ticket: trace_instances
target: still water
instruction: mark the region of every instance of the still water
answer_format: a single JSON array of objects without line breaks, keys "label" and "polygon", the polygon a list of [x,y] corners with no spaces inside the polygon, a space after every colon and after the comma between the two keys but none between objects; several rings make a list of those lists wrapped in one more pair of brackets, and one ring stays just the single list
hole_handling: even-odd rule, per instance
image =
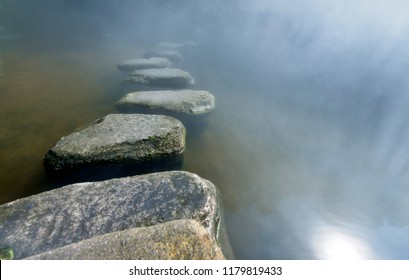
[{"label": "still water", "polygon": [[[203,40],[179,68],[189,71],[196,80],[195,88],[212,91],[216,98],[216,111],[210,116],[207,126],[188,140],[182,168],[212,181],[220,189],[224,203],[227,229],[236,258],[241,259],[409,259],[409,115],[407,111],[409,96],[408,74],[409,52],[404,41],[388,30],[387,36],[356,27],[316,26],[315,15],[305,16],[296,13],[298,24],[276,9],[276,14],[258,13],[257,22],[252,16],[240,17],[240,24],[225,31],[210,43]],[[48,184],[42,165],[42,157],[59,138],[104,115],[117,112],[113,104],[128,90],[122,83],[123,76],[115,67],[123,59],[140,57],[153,43],[142,40],[126,41],[114,34],[100,33],[74,40],[31,37],[23,36],[1,40],[0,104],[0,204],[43,191]],[[223,36],[230,36],[246,25],[239,40],[222,40]],[[256,28],[262,22],[264,29]]]}]

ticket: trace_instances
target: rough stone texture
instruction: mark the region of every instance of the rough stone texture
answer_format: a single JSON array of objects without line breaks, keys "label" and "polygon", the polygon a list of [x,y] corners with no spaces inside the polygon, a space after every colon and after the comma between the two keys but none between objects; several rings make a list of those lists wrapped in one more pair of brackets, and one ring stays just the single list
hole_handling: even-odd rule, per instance
[{"label": "rough stone texture", "polygon": [[135,108],[146,108],[154,110],[160,110],[189,115],[201,115],[206,114],[214,110],[215,104],[215,99],[213,95],[207,91],[189,90],[184,90],[174,91],[169,90],[165,91],[145,91],[129,93],[117,102],[117,107],[120,108],[130,109]]},{"label": "rough stone texture", "polygon": [[44,158],[44,165],[48,171],[58,171],[63,169],[76,168],[89,165],[101,165],[111,163],[120,163],[135,162],[142,163],[158,162],[169,158],[176,157],[183,153],[185,146],[185,129],[182,123],[178,120],[172,117],[157,115],[127,114],[112,114],[95,121],[85,128],[60,139],[48,152]]},{"label": "rough stone texture", "polygon": [[171,66],[171,62],[169,59],[161,57],[150,57],[152,58],[148,58],[132,59],[123,61],[117,65],[119,70],[130,71],[141,69],[163,68],[167,68]]},{"label": "rough stone texture", "polygon": [[130,73],[126,81],[129,82],[140,84],[147,86],[161,87],[178,88],[184,88],[190,85],[194,85],[194,80],[189,73],[179,69],[173,68],[163,68],[161,69],[150,69],[136,70]]},{"label": "rough stone texture", "polygon": [[220,229],[220,208],[218,192],[213,184],[192,173],[180,171],[171,171],[109,180],[105,181],[74,184],[14,201],[0,206],[0,243],[12,249],[16,260],[51,250],[86,239],[108,233],[137,227],[150,226],[173,220],[186,219],[194,219],[204,226],[209,234],[214,238],[218,237]]},{"label": "rough stone texture", "polygon": [[106,234],[72,244],[47,252],[33,256],[27,259],[37,259],[82,260],[185,260],[224,259],[222,252],[214,238],[212,238],[203,226],[195,220],[177,220],[153,226],[141,228],[135,228]]},{"label": "rough stone texture", "polygon": [[183,61],[183,55],[179,52],[177,50],[171,49],[153,49],[148,51],[144,54],[144,58],[159,57],[163,57],[168,59],[173,63],[179,63]]}]

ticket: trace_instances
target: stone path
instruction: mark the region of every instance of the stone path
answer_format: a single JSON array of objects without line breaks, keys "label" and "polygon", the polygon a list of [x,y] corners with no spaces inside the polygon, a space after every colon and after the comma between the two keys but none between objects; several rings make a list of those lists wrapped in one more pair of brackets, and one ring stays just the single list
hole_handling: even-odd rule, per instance
[{"label": "stone path", "polygon": [[[77,170],[81,175],[76,183],[11,202],[0,206],[0,257],[40,259],[220,259],[233,257],[223,221],[223,211],[219,194],[213,184],[195,174],[183,171],[168,171],[152,173],[156,169],[144,170],[150,174],[126,177],[120,176],[136,174],[139,167],[148,165],[170,167],[162,162],[181,160],[185,147],[186,127],[177,119],[170,116],[174,113],[195,117],[208,114],[215,108],[215,98],[211,93],[201,90],[176,90],[194,85],[194,79],[188,72],[171,67],[173,63],[181,63],[184,56],[178,51],[193,44],[162,43],[141,58],[127,60],[118,64],[118,70],[131,71],[125,81],[147,86],[168,88],[161,91],[146,91],[129,93],[116,103],[118,108],[128,108],[143,107],[148,111],[144,114],[111,114],[97,120],[82,129],[60,139],[44,156],[44,166],[50,176],[60,177],[68,170]],[[130,174],[124,173],[124,165],[131,163]],[[104,179],[93,182],[92,173]],[[157,110],[169,116],[157,114]]]}]

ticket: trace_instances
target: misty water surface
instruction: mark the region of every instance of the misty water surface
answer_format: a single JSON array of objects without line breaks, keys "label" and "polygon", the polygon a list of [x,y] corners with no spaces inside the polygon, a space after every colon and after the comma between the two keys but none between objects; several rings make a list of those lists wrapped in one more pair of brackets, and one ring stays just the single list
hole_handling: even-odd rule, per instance
[{"label": "misty water surface", "polygon": [[406,15],[409,7],[405,1],[318,1],[145,1],[129,0],[112,3],[108,1],[38,1],[35,5],[22,0],[15,2],[20,11],[9,25],[9,34],[21,34],[18,38],[1,40],[0,112],[2,121],[0,137],[1,173],[1,203],[41,191],[47,183],[40,161],[51,145],[61,137],[105,114],[116,112],[113,105],[125,92],[116,64],[122,59],[140,57],[146,49],[161,41],[195,41],[197,46],[191,49],[180,67],[189,71],[196,78],[195,88],[211,91],[216,97],[217,107],[206,128],[188,142],[183,167],[215,183],[220,190],[224,201],[227,228],[235,255],[240,259],[409,259],[409,148],[409,115],[407,111],[409,100],[408,68],[409,64],[409,19]]}]

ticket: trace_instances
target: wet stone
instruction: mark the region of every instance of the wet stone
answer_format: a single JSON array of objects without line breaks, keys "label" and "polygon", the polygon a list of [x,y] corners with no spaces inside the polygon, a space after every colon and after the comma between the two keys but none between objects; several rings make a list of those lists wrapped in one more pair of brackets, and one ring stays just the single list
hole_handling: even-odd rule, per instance
[{"label": "wet stone", "polygon": [[147,109],[162,112],[162,111],[186,115],[204,115],[213,111],[215,106],[215,98],[209,91],[189,90],[180,90],[176,91],[168,90],[163,91],[144,91],[129,93],[117,102],[116,106],[120,109],[130,111],[134,110],[137,111],[141,109]]},{"label": "wet stone", "polygon": [[118,69],[120,70],[127,71],[131,71],[141,69],[163,68],[167,68],[171,66],[171,62],[169,59],[161,57],[152,57],[150,58],[144,58],[125,60],[118,64]]},{"label": "wet stone", "polygon": [[158,49],[153,49],[148,51],[144,54],[144,58],[159,57],[163,57],[168,59],[173,63],[181,63],[183,60],[183,55],[178,51],[174,49],[166,49],[160,48]]},{"label": "wet stone", "polygon": [[202,225],[211,238],[218,239],[220,228],[220,205],[218,192],[212,183],[192,173],[181,171],[170,171],[96,182],[78,183],[17,200],[0,206],[0,243],[8,248],[12,248],[15,259],[21,259],[94,237],[113,232],[139,227],[145,227],[182,219],[194,219]]},{"label": "wet stone", "polygon": [[88,239],[47,252],[30,257],[29,259],[37,259],[48,260],[52,259],[67,260],[171,260],[205,260],[224,259],[223,254],[216,241],[200,223],[194,220],[177,220],[149,227],[135,228],[106,234]]},{"label": "wet stone", "polygon": [[189,86],[194,84],[194,80],[192,76],[187,72],[179,69],[173,68],[163,68],[161,69],[150,69],[136,70],[130,73],[130,74],[126,80],[127,82],[139,84],[147,86],[156,87],[179,88],[185,88]]},{"label": "wet stone", "polygon": [[95,121],[83,129],[61,138],[47,153],[44,158],[44,165],[49,175],[57,179],[62,178],[73,178],[68,183],[74,182],[99,180],[122,176],[138,174],[148,171],[162,171],[161,164],[166,168],[175,164],[175,168],[180,165],[185,145],[185,126],[178,120],[169,116],[137,114],[112,114]]}]

